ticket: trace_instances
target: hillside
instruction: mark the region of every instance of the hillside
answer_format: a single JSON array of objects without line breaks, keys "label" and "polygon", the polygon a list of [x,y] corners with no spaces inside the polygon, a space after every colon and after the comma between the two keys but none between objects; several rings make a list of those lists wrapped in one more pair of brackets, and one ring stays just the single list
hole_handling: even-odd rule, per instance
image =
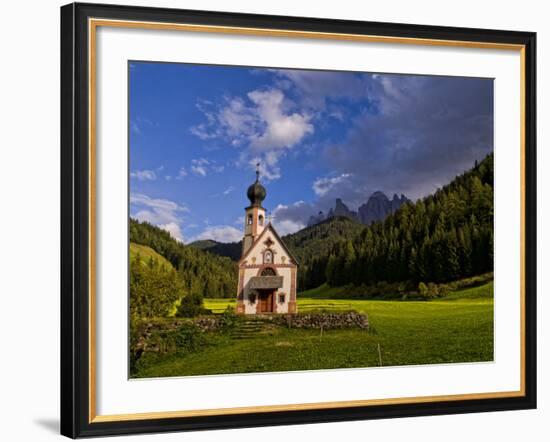
[{"label": "hillside", "polygon": [[223,243],[212,240],[199,240],[188,244],[188,246],[196,248],[200,250],[207,251],[216,255],[229,258],[234,261],[240,260],[242,249],[242,242]]},{"label": "hillside", "polygon": [[328,256],[335,245],[345,240],[354,238],[360,234],[365,227],[359,223],[346,217],[333,217],[314,225],[301,230],[293,234],[287,235],[282,238],[299,262],[298,285],[301,289],[316,287],[323,283],[325,280],[324,268],[321,269],[318,265],[318,258]]},{"label": "hillside", "polygon": [[156,260],[158,264],[168,270],[174,269],[171,263],[162,256],[149,247],[131,242],[130,245],[130,261],[134,262],[138,255],[140,256],[142,265],[147,265],[150,259]]},{"label": "hillside", "polygon": [[[417,284],[421,282],[442,283],[493,271],[493,153],[489,155],[471,169],[453,179],[450,183],[429,196],[413,204],[407,203],[383,221],[367,226],[358,237],[336,243],[328,255],[318,254],[315,273],[324,273],[326,282],[331,286],[341,286],[347,284],[364,285],[399,282]],[[304,286],[301,290],[313,287]]]},{"label": "hillside", "polygon": [[168,232],[146,222],[139,222],[130,218],[130,241],[141,246],[146,246],[166,259],[176,270],[179,278],[183,284],[184,292],[202,294],[206,297],[235,297],[237,286],[237,273],[236,264],[228,258],[187,246],[173,239]]}]

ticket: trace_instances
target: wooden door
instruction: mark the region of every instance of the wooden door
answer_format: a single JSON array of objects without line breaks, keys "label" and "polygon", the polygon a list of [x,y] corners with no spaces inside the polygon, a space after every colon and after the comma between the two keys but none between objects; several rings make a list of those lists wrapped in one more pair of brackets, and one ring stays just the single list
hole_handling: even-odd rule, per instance
[{"label": "wooden door", "polygon": [[263,313],[268,313],[273,312],[273,292],[271,291],[269,292],[264,292],[260,294],[260,312]]}]

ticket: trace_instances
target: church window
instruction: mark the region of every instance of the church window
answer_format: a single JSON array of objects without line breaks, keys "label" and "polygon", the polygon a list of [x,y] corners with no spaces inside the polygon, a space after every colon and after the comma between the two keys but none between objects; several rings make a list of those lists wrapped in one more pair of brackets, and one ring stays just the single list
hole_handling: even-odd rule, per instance
[{"label": "church window", "polygon": [[269,267],[264,269],[263,269],[261,273],[261,276],[276,276],[276,273],[274,269]]},{"label": "church window", "polygon": [[247,224],[250,225],[253,223],[253,215],[251,214],[249,214],[247,220]]},{"label": "church window", "polygon": [[273,262],[273,256],[272,251],[268,250],[264,252],[264,263],[269,264]]},{"label": "church window", "polygon": [[264,222],[264,218],[263,215],[259,215],[259,225],[262,226],[263,226]]},{"label": "church window", "polygon": [[285,301],[285,294],[283,293],[284,294],[279,294],[279,303],[284,303]]}]

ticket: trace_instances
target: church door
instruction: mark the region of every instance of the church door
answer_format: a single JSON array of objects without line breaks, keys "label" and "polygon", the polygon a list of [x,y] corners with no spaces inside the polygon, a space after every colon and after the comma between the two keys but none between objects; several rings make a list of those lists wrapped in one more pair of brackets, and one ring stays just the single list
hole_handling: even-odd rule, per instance
[{"label": "church door", "polygon": [[260,312],[263,313],[269,313],[273,312],[273,303],[274,295],[273,291],[264,291],[264,292],[260,294]]}]

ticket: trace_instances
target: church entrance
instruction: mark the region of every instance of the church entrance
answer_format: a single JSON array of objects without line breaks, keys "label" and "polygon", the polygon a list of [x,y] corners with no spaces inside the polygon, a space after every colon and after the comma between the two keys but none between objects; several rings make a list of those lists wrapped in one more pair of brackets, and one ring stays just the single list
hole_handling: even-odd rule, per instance
[{"label": "church entrance", "polygon": [[273,306],[275,298],[275,290],[270,289],[266,290],[259,290],[259,313],[273,313],[274,309]]}]

